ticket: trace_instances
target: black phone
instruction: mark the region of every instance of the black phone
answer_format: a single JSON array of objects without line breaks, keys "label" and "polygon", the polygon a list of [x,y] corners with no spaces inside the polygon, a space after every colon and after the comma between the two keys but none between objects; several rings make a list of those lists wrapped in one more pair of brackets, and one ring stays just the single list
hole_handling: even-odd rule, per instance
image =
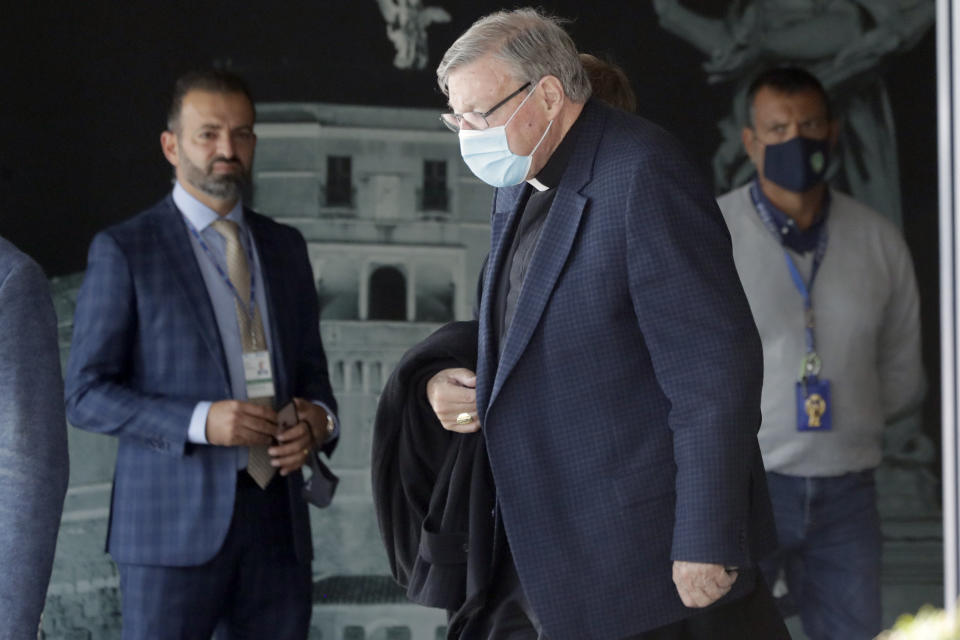
[{"label": "black phone", "polygon": [[291,400],[277,411],[277,422],[281,432],[295,425],[299,422],[299,417],[296,408],[295,403]]}]

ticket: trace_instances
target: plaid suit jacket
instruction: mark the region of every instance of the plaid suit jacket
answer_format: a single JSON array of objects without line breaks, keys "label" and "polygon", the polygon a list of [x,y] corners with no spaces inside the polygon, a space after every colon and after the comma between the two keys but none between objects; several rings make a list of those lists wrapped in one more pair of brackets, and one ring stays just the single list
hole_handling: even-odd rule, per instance
[{"label": "plaid suit jacket", "polygon": [[[78,297],[66,383],[67,417],[78,428],[118,437],[119,443],[113,486],[107,548],[117,562],[187,567],[208,561],[221,547],[232,516],[237,474],[235,453],[229,448],[191,444],[186,435],[195,403],[232,397],[225,358],[212,306],[181,214],[169,196],[150,209],[97,235],[90,246],[86,275]],[[328,379],[326,360],[319,334],[317,297],[305,244],[299,232],[250,211],[244,211],[260,256],[270,313],[277,403],[282,404],[295,395],[323,401],[334,411],[336,406]],[[288,476],[294,543],[299,560],[310,561],[312,550],[307,509],[299,493],[302,480],[299,472]]]},{"label": "plaid suit jacket", "polygon": [[[653,628],[696,613],[681,603],[671,578],[672,560],[708,562],[747,568],[772,546],[772,519],[756,434],[759,427],[762,356],[759,337],[734,266],[729,235],[709,187],[669,135],[645,120],[589,101],[580,116],[574,150],[559,186],[528,269],[500,358],[491,315],[492,295],[528,185],[499,189],[494,196],[491,251],[486,270],[479,315],[478,410],[483,424],[503,522],[523,587],[548,636],[555,639],[616,638]],[[723,603],[753,589],[750,573],[739,579]]]}]

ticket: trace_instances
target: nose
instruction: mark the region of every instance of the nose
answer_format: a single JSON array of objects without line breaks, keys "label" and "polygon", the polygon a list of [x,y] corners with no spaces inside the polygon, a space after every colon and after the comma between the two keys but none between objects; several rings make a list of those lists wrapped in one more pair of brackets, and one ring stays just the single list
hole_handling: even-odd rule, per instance
[{"label": "nose", "polygon": [[234,158],[234,144],[228,131],[218,138],[218,144],[217,146],[218,154],[229,159]]}]

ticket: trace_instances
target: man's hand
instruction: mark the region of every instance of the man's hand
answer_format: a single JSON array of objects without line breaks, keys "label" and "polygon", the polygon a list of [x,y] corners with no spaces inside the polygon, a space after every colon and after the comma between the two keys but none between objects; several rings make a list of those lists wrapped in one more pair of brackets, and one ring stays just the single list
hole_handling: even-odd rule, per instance
[{"label": "man's hand", "polygon": [[726,571],[722,565],[679,561],[674,561],[673,566],[673,580],[682,601],[685,606],[693,608],[700,608],[708,606],[729,592],[738,575],[735,571]]},{"label": "man's hand", "polygon": [[333,431],[328,429],[328,422],[332,427],[332,416],[328,416],[327,412],[320,406],[308,400],[300,398],[294,398],[295,407],[300,420],[306,423],[313,437],[315,446],[319,446],[323,444],[333,435]]},{"label": "man's hand", "polygon": [[[461,433],[470,433],[479,430],[481,426],[479,422],[476,405],[476,377],[474,372],[464,368],[454,368],[441,370],[429,380],[426,389],[427,399],[444,429]],[[470,422],[458,422],[457,417],[468,413]]]},{"label": "man's hand", "polygon": [[294,401],[299,419],[298,423],[291,427],[278,433],[276,437],[277,444],[269,448],[268,452],[271,457],[271,465],[279,469],[280,475],[285,476],[301,468],[313,453],[314,447],[323,443],[329,436],[326,429],[327,419],[327,414],[323,408],[309,401],[296,397]]},{"label": "man's hand", "polygon": [[271,408],[237,400],[224,400],[212,404],[208,413],[206,423],[206,435],[208,443],[218,446],[236,446],[269,445],[277,431],[276,414]]}]

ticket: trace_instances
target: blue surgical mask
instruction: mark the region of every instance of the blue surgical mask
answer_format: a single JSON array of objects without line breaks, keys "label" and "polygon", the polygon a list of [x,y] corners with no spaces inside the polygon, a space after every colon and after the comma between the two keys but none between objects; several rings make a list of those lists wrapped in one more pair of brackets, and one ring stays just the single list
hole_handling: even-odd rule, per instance
[{"label": "blue surgical mask", "polygon": [[828,162],[829,144],[828,140],[818,140],[798,136],[779,144],[767,145],[765,149],[763,172],[766,179],[789,191],[803,192],[823,182]]},{"label": "blue surgical mask", "polygon": [[543,134],[529,155],[523,156],[515,154],[510,150],[505,130],[506,126],[514,117],[533,93],[532,90],[503,125],[480,130],[472,129],[461,129],[459,133],[461,152],[464,161],[473,173],[481,180],[490,185],[498,188],[520,184],[527,177],[532,161],[532,157],[545,138],[552,124],[552,119],[548,124]]}]

